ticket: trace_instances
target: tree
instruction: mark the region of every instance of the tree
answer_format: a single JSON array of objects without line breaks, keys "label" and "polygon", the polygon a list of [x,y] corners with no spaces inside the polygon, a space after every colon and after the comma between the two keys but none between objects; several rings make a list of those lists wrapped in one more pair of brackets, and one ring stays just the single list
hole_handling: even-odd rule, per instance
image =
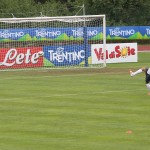
[{"label": "tree", "polygon": [[83,7],[82,9],[83,3],[85,6],[85,14],[87,15],[91,15],[106,14],[107,24],[107,26],[138,25],[149,25],[150,23],[150,1],[148,0],[1,0],[0,11],[0,17],[14,17],[12,16],[19,17],[31,17],[43,15],[50,16],[60,16],[79,15],[83,15]]},{"label": "tree", "polygon": [[110,0],[104,0],[106,1],[100,0],[88,0],[89,3],[90,1],[90,6],[92,6],[87,8],[89,9],[86,9],[87,14],[106,14],[107,18],[107,25],[113,26],[120,25],[145,25],[149,23],[149,17],[150,11],[149,7],[150,5],[150,1],[148,0]]}]

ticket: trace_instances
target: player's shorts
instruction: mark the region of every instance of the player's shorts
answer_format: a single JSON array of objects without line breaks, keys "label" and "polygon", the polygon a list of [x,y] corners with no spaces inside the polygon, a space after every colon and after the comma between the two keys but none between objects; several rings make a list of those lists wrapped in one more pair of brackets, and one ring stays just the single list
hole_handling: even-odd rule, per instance
[{"label": "player's shorts", "polygon": [[150,68],[146,68],[147,74],[149,74],[150,76]]},{"label": "player's shorts", "polygon": [[148,69],[147,67],[145,73],[146,76],[145,81],[147,85],[150,81],[150,75],[147,73]]}]

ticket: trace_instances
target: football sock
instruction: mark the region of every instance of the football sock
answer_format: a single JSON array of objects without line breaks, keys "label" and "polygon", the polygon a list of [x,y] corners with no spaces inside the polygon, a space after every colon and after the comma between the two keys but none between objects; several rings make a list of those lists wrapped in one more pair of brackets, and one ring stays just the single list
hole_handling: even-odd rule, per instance
[{"label": "football sock", "polygon": [[150,91],[150,84],[146,84],[148,90]]}]

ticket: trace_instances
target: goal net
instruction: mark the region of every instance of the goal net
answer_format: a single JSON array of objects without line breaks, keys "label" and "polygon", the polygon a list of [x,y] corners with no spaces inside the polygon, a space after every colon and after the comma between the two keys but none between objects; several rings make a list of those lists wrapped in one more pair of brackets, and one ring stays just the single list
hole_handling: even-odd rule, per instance
[{"label": "goal net", "polygon": [[105,15],[91,15],[87,16],[76,16],[54,17],[46,17],[24,18],[0,18],[0,70],[13,69],[41,68],[51,68],[82,67],[99,67],[101,68],[106,66],[105,56],[106,38],[106,26]]}]

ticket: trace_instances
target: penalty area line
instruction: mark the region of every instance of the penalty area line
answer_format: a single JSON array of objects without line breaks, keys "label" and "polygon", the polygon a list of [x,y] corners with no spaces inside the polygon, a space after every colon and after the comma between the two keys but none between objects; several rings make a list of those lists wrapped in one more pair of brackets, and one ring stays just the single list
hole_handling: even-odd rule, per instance
[{"label": "penalty area line", "polygon": [[[102,72],[98,73],[89,73],[81,74],[83,73],[79,74],[72,74],[66,75],[68,74],[64,75],[53,75],[39,76],[22,76],[8,77],[0,78],[0,80],[11,80],[26,79],[31,79],[40,78],[38,79],[43,78],[52,78],[67,77],[73,77],[78,76],[76,77],[81,76],[87,76],[98,75],[99,74],[100,75],[105,74],[109,75],[107,74],[113,75],[111,74],[116,74],[116,72]],[[117,72],[117,74],[123,74],[126,72]]]},{"label": "penalty area line", "polygon": [[109,91],[99,91],[95,92],[81,93],[67,94],[55,94],[44,96],[45,95],[42,96],[38,96],[42,98],[43,97],[44,98],[48,97],[46,98],[51,97],[59,97],[68,96],[72,96],[87,95],[102,94],[115,93],[126,92],[141,91],[146,91],[143,89],[137,89],[139,90],[135,89],[137,90],[117,90],[113,91],[115,90]]},{"label": "penalty area line", "polygon": [[18,100],[16,101],[21,100],[27,98],[29,100],[31,98],[37,98],[35,99],[40,98],[44,98],[59,97],[67,97],[74,96],[87,95],[102,94],[116,93],[125,92],[123,93],[129,92],[127,93],[131,92],[133,93],[134,91],[138,92],[136,91],[146,91],[143,89],[136,89],[136,90],[117,90],[103,91],[92,92],[84,93],[78,93],[68,94],[66,93],[62,94],[58,94],[44,95],[38,96],[40,95],[35,96],[31,95],[20,97],[6,98],[0,98],[0,101],[10,101],[11,99],[11,101],[15,100],[13,101]]}]

